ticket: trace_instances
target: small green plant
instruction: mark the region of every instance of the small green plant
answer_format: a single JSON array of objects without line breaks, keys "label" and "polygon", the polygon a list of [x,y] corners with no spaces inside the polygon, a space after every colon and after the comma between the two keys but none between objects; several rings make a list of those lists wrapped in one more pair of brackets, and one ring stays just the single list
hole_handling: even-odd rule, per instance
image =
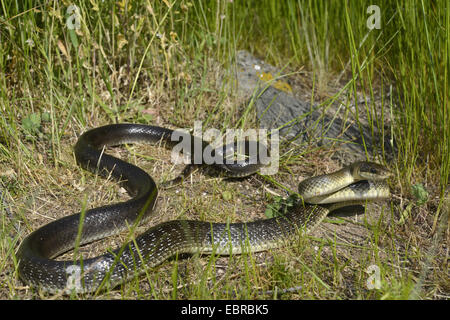
[{"label": "small green plant", "polygon": [[41,133],[41,114],[39,113],[33,113],[22,119],[22,124],[23,128],[28,134],[32,134],[33,135]]},{"label": "small green plant", "polygon": [[296,194],[292,194],[286,198],[284,198],[280,196],[272,196],[271,203],[267,205],[266,209],[265,210],[265,215],[267,218],[271,218],[281,216],[285,214],[293,207],[298,204],[299,200],[298,196]]},{"label": "small green plant", "polygon": [[416,184],[412,186],[411,189],[412,194],[416,200],[417,205],[422,205],[426,203],[428,199],[429,194],[428,193],[424,186],[421,184]]},{"label": "small green plant", "polygon": [[43,137],[42,126],[41,128],[42,122],[47,123],[51,121],[51,117],[50,113],[46,112],[35,112],[37,113],[32,113],[22,119],[22,127],[28,139],[34,136],[41,138]]}]

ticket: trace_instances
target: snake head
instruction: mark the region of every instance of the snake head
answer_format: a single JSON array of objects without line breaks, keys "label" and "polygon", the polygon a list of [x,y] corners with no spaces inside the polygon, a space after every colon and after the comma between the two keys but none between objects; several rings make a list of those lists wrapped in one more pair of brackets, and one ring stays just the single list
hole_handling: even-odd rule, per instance
[{"label": "snake head", "polygon": [[[236,141],[215,149],[215,154],[219,156],[219,160],[216,164],[224,170],[225,174],[229,177],[244,177],[253,174],[270,163],[270,153],[267,147],[264,143],[258,141],[245,139],[246,140]],[[225,161],[222,163],[219,161],[221,160]]]},{"label": "snake head", "polygon": [[350,165],[350,169],[355,179],[360,180],[364,180],[381,181],[388,178],[393,175],[387,168],[379,164],[371,162],[364,161],[360,161],[354,163]]}]

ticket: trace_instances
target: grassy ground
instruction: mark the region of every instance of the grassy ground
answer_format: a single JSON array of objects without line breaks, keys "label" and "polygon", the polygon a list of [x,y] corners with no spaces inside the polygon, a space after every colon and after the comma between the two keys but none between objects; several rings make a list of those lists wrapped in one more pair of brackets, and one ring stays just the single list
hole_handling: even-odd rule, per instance
[{"label": "grassy ground", "polygon": [[[385,113],[390,115],[393,139],[399,151],[394,160],[387,164],[395,174],[391,184],[394,196],[391,202],[373,210],[368,206],[365,216],[332,218],[314,233],[287,247],[255,255],[234,256],[230,258],[198,257],[170,261],[121,287],[95,297],[177,299],[193,298],[392,299],[405,298],[448,299],[450,292],[448,273],[448,179],[450,168],[449,83],[450,11],[445,1],[318,2],[314,1],[128,1],[74,1],[81,13],[79,29],[70,30],[66,23],[77,23],[67,11],[72,1],[0,1],[0,175],[2,198],[0,205],[0,299],[55,298],[24,286],[17,277],[15,251],[24,236],[44,223],[79,210],[84,202],[91,207],[120,200],[126,197],[114,184],[85,172],[75,164],[72,148],[79,134],[89,128],[116,122],[152,123],[172,127],[192,127],[194,120],[202,120],[204,128],[256,127],[255,119],[242,111],[239,99],[233,91],[216,86],[219,70],[234,63],[235,50],[246,49],[273,64],[293,72],[304,69],[294,80],[310,88],[309,100],[326,104],[338,96],[363,97],[357,110],[368,118],[372,127],[382,127]],[[267,205],[280,200],[276,195],[285,196],[284,190],[258,176],[242,181],[222,181],[198,173],[182,188],[160,192],[157,214],[151,223],[180,218],[189,218],[213,221],[237,221],[263,217]],[[300,178],[338,168],[329,158],[333,150],[290,145],[281,150],[280,172],[270,178],[293,191]],[[159,181],[178,171],[167,161],[169,153],[159,148],[129,147],[109,151],[144,168]],[[369,30],[367,7],[372,4],[380,6],[381,28]],[[366,272],[372,264],[380,269],[381,289],[368,290],[366,283],[370,275]],[[87,255],[94,255],[120,243],[123,238],[119,237],[83,249]]]}]

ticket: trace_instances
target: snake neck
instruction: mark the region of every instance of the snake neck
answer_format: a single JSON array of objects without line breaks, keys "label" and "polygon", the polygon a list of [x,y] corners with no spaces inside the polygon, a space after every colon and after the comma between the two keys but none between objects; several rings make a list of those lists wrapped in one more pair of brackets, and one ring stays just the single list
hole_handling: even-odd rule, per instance
[{"label": "snake neck", "polygon": [[[302,195],[306,202],[315,204],[319,203],[323,203],[322,199],[339,190],[355,182],[355,180],[349,167],[345,167],[340,170],[333,173],[316,176],[306,179],[301,182],[298,187],[298,193]],[[333,199],[332,202],[336,202]]]}]

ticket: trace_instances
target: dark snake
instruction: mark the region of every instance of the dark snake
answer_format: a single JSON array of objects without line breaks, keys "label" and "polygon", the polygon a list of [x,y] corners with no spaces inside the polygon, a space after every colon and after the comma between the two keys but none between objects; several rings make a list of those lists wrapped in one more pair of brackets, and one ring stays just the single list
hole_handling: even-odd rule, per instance
[{"label": "dark snake", "polygon": [[[124,202],[99,207],[65,217],[47,224],[34,231],[23,240],[17,252],[19,277],[27,284],[52,293],[93,292],[102,289],[113,288],[143,272],[145,267],[154,267],[176,254],[187,253],[215,254],[226,255],[261,251],[280,246],[303,234],[311,231],[333,210],[339,207],[363,203],[367,200],[385,199],[389,197],[389,188],[384,180],[390,175],[389,171],[379,164],[368,162],[357,162],[333,173],[306,179],[299,184],[299,193],[305,202],[301,201],[284,215],[272,218],[243,223],[216,223],[188,220],[173,220],[156,225],[121,247],[97,257],[70,261],[54,260],[60,255],[79,246],[134,228],[149,217],[155,204],[158,191],[155,181],[145,171],[134,165],[104,153],[104,147],[130,143],[153,143],[162,142],[170,148],[180,142],[171,140],[174,130],[155,126],[135,124],[113,124],[90,130],[81,135],[74,148],[76,160],[83,168],[103,176],[111,176],[120,181],[132,198]],[[262,165],[253,159],[229,164],[211,164],[228,176],[245,176],[254,173]],[[211,155],[224,157],[225,148],[212,149],[210,145],[197,137],[187,134],[184,138],[201,144],[201,151],[209,149]]]}]

